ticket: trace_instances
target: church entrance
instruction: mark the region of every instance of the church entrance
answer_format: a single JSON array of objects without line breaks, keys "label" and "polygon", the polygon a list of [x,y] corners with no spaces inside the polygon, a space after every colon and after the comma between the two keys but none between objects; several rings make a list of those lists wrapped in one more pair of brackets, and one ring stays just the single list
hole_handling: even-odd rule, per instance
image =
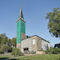
[{"label": "church entrance", "polygon": [[25,54],[29,53],[29,48],[24,48],[23,51],[24,49],[24,53],[27,53]]}]

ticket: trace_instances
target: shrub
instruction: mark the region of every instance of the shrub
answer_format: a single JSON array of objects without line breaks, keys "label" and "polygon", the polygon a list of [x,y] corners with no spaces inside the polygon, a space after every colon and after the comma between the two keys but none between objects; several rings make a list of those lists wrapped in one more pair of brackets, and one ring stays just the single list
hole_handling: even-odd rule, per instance
[{"label": "shrub", "polygon": [[3,45],[1,48],[1,49],[4,53],[7,52],[9,51],[7,50],[12,50],[10,49],[12,48],[6,45]]},{"label": "shrub", "polygon": [[19,50],[21,49],[13,48],[12,53],[12,55],[17,56],[23,56],[23,53]]},{"label": "shrub", "polygon": [[51,54],[52,54],[53,50],[52,46],[50,49],[46,51],[46,53]]},{"label": "shrub", "polygon": [[60,54],[60,48],[50,48],[50,49],[46,51],[46,53],[51,54]]},{"label": "shrub", "polygon": [[8,52],[9,48],[10,49],[12,48],[6,45],[2,45],[2,47],[0,49],[0,54],[7,52]]},{"label": "shrub", "polygon": [[60,54],[60,48],[54,48],[52,53],[55,54]]},{"label": "shrub", "polygon": [[4,54],[4,52],[0,47],[0,54]]}]

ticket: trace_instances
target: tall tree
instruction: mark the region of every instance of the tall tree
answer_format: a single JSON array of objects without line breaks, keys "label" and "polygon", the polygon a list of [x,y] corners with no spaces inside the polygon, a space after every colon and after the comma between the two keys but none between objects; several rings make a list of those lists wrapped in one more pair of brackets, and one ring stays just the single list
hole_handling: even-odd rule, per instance
[{"label": "tall tree", "polygon": [[16,47],[16,38],[12,38],[11,42],[13,47]]},{"label": "tall tree", "polygon": [[1,33],[3,34],[0,34],[0,45],[6,44],[6,43],[8,40],[8,38],[5,33]]},{"label": "tall tree", "polygon": [[49,19],[48,28],[49,28],[49,32],[50,32],[56,37],[60,37],[60,9],[58,8],[54,8],[52,12],[47,13],[47,14],[46,18]]}]

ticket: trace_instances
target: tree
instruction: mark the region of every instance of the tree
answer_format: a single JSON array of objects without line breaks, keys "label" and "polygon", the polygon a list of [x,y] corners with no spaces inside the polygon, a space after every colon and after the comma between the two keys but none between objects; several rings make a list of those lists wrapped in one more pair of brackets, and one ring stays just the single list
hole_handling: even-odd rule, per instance
[{"label": "tree", "polygon": [[8,51],[12,49],[11,46],[11,39],[8,39],[8,38],[5,33],[1,33],[3,34],[0,34],[0,53],[8,52]]},{"label": "tree", "polygon": [[47,14],[46,18],[49,19],[48,28],[49,28],[49,32],[51,32],[53,36],[54,35],[56,37],[60,37],[60,12],[59,8],[54,8],[52,12],[47,13]]},{"label": "tree", "polygon": [[12,50],[12,48],[7,45],[2,45],[0,49],[0,53],[4,53],[10,51],[8,50]]},{"label": "tree", "polygon": [[16,47],[16,38],[12,38],[11,43],[13,47]]},{"label": "tree", "polygon": [[5,33],[1,33],[3,34],[0,34],[0,46],[7,43],[8,39],[8,38]]},{"label": "tree", "polygon": [[6,35],[7,34],[4,33],[0,34],[0,53],[2,53],[12,51],[12,46],[15,47],[16,47],[16,38],[9,39]]},{"label": "tree", "polygon": [[7,44],[10,48],[12,45],[11,40],[13,39],[8,39]]},{"label": "tree", "polygon": [[10,49],[12,48],[6,45],[4,45],[1,47],[2,51],[7,52],[8,52],[9,48]]}]

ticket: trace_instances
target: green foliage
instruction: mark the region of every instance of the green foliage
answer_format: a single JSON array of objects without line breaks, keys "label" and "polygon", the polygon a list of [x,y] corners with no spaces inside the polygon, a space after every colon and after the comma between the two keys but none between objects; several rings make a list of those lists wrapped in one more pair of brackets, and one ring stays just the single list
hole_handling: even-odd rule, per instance
[{"label": "green foliage", "polygon": [[54,54],[60,54],[60,48],[54,48],[53,53]]},{"label": "green foliage", "polygon": [[0,47],[0,54],[3,54],[4,52]]},{"label": "green foliage", "polygon": [[46,51],[46,53],[53,54],[60,54],[60,48],[50,48],[50,49]]},{"label": "green foliage", "polygon": [[7,42],[8,40],[8,38],[5,33],[1,34],[0,35],[0,53],[4,53],[8,48]]},{"label": "green foliage", "polygon": [[2,47],[0,49],[0,53],[4,53],[9,51],[7,50],[12,50],[10,49],[12,48],[6,45],[2,45]]},{"label": "green foliage", "polygon": [[0,35],[0,46],[4,44],[6,44],[6,43],[8,39],[5,33],[1,34]]},{"label": "green foliage", "polygon": [[51,54],[52,54],[53,50],[52,46],[50,49],[46,51],[46,53]]},{"label": "green foliage", "polygon": [[59,8],[55,8],[54,7],[53,12],[49,12],[46,17],[48,20],[49,18],[48,29],[49,27],[49,32],[50,32],[56,37],[60,37],[60,12]]},{"label": "green foliage", "polygon": [[1,53],[8,52],[8,50],[12,50],[12,46],[16,47],[16,38],[9,39],[6,35],[7,34],[3,33],[1,34],[0,35],[0,51]]},{"label": "green foliage", "polygon": [[16,46],[16,38],[12,38],[11,43],[15,48]]},{"label": "green foliage", "polygon": [[21,49],[13,48],[12,55],[17,56],[22,56],[24,54],[19,50]]}]

